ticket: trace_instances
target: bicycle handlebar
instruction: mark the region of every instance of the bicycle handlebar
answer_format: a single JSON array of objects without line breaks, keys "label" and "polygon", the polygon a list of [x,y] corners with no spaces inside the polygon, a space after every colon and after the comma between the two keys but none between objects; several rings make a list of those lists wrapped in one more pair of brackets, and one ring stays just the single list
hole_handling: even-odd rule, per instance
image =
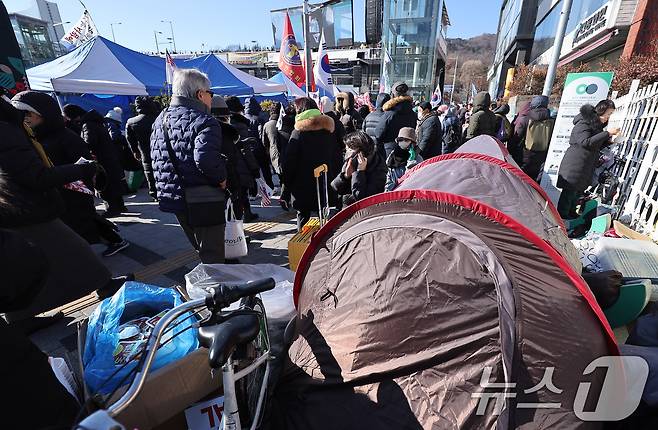
[{"label": "bicycle handlebar", "polygon": [[143,354],[145,354],[142,367],[138,368],[132,383],[118,401],[107,408],[108,413],[111,417],[115,417],[131,404],[140,392],[143,386],[165,329],[181,315],[205,306],[214,311],[220,310],[245,297],[273,289],[276,282],[271,278],[262,279],[232,286],[220,285],[216,287],[211,287],[205,298],[189,301],[169,310],[157,323],[147,341]]},{"label": "bicycle handlebar", "polygon": [[250,281],[244,284],[234,285],[230,286],[221,284],[216,287],[210,287],[211,292],[206,296],[205,303],[207,307],[213,310],[224,308],[244,297],[246,297],[270,290],[275,287],[275,282],[273,278],[265,278],[260,280]]}]

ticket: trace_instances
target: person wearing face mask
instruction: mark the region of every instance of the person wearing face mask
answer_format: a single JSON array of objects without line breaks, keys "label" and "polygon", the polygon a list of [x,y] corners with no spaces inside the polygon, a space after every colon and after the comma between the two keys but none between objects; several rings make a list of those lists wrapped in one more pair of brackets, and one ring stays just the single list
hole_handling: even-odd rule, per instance
[{"label": "person wearing face mask", "polygon": [[416,128],[416,132],[420,156],[424,159],[428,159],[441,154],[442,150],[442,135],[443,135],[441,123],[429,102],[422,102],[418,108],[418,124]]},{"label": "person wearing face mask", "polygon": [[340,174],[331,182],[331,186],[342,198],[344,207],[357,201],[384,191],[387,173],[387,167],[380,154],[376,151],[373,139],[363,131],[357,131],[347,135],[344,140],[347,150],[343,167]]},{"label": "person wearing face mask", "polygon": [[602,100],[595,107],[588,104],[581,107],[580,112],[573,120],[574,127],[570,137],[570,145],[565,153],[559,168],[557,186],[562,189],[557,208],[561,217],[567,219],[576,217],[575,210],[578,200],[587,188],[591,185],[593,173],[599,156],[600,148],[610,144],[612,139],[620,133],[620,128],[613,128],[609,130],[604,130],[611,116],[615,110],[615,103],[610,100]]},{"label": "person wearing face mask", "polygon": [[[13,97],[12,102],[13,106],[25,113],[25,123],[32,129],[53,165],[58,166],[76,163],[80,158],[91,159],[91,155],[85,142],[78,134],[65,127],[63,118],[58,103],[50,95],[33,91],[23,91]],[[95,208],[95,203],[91,183],[84,185],[86,189],[67,184],[59,189],[65,208],[61,218],[70,228],[91,244],[99,243],[103,240],[109,245],[102,255],[109,257],[127,248],[130,244],[118,234],[118,227],[108,220],[98,215]]]},{"label": "person wearing face mask", "polygon": [[202,263],[209,264],[224,263],[225,193],[227,174],[225,157],[222,151],[222,132],[218,121],[210,114],[213,95],[207,75],[195,69],[178,69],[174,72],[171,105],[161,113],[154,123],[151,138],[151,155],[156,183],[157,197],[160,210],[175,214],[189,241],[198,252]]},{"label": "person wearing face mask", "polygon": [[412,168],[424,160],[419,154],[416,142],[416,137],[415,130],[410,127],[404,127],[399,132],[396,142],[396,146],[391,152],[387,158],[386,163],[388,170],[385,188],[386,191],[393,191],[397,185],[399,179],[405,174],[407,170]]},{"label": "person wearing face mask", "polygon": [[59,189],[66,185],[80,180],[91,181],[97,172],[96,163],[54,165],[41,144],[34,137],[31,130],[25,126],[23,115],[6,97],[0,97],[0,134],[2,141],[0,148],[0,195],[5,196],[5,204],[0,205],[0,227],[19,234],[40,249],[50,269],[40,292],[27,307],[4,315],[6,320],[23,326],[25,330],[33,330],[47,323],[50,319],[33,318],[38,314],[58,307],[95,291],[103,298],[116,292],[127,278],[114,278],[85,240],[64,224],[60,218],[64,208]]}]

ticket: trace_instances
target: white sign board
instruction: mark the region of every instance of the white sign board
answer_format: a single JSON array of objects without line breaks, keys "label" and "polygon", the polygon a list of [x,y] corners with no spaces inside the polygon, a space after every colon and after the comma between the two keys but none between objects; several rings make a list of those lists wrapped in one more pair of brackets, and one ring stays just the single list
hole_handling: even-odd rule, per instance
[{"label": "white sign board", "polygon": [[185,410],[185,415],[188,427],[189,430],[218,430],[223,427],[222,418],[224,403],[224,396],[220,396],[213,399],[195,404]]},{"label": "white sign board", "polygon": [[579,113],[582,106],[586,104],[596,105],[600,101],[607,98],[613,76],[613,72],[589,72],[585,73],[571,73],[567,76],[550,145],[544,167],[541,184],[552,202],[557,205],[561,190],[557,188],[558,171],[563,157],[568,147],[574,119]]}]

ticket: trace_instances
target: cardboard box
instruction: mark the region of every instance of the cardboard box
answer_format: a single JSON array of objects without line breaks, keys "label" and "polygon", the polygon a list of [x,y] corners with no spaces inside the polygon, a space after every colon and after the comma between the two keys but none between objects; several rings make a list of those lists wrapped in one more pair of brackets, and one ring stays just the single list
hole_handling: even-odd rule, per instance
[{"label": "cardboard box", "polygon": [[[155,371],[150,372],[138,396],[116,419],[128,429],[183,430],[187,429],[184,411],[193,404],[205,399],[210,395],[214,397],[222,393],[222,376],[221,371],[212,372],[208,362],[208,349],[200,348],[177,361],[169,364]],[[87,326],[86,321],[78,327],[79,345],[83,346],[86,335]],[[128,387],[124,386],[111,399],[110,404],[119,399]],[[82,356],[84,348],[79,348],[79,361],[82,369]],[[90,397],[83,379],[85,398]]]}]

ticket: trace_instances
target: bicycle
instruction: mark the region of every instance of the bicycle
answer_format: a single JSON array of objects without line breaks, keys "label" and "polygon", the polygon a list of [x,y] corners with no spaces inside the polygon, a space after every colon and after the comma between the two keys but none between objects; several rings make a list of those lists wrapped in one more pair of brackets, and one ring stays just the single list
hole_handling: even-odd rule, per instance
[{"label": "bicycle", "polygon": [[[165,329],[184,313],[206,308],[211,312],[210,317],[200,322],[198,337],[200,344],[209,349],[209,361],[212,369],[222,368],[222,376],[224,396],[224,405],[220,427],[224,430],[242,430],[242,422],[249,423],[249,430],[255,430],[260,424],[273,357],[270,352],[269,334],[264,305],[256,295],[274,288],[275,282],[271,277],[238,285],[209,287],[205,298],[189,301],[168,311],[157,323],[147,341],[132,382],[121,398],[105,409],[97,410],[72,428],[80,430],[126,430],[115,418],[137,397],[144,384]],[[239,300],[241,305],[235,310],[223,310]]]}]

